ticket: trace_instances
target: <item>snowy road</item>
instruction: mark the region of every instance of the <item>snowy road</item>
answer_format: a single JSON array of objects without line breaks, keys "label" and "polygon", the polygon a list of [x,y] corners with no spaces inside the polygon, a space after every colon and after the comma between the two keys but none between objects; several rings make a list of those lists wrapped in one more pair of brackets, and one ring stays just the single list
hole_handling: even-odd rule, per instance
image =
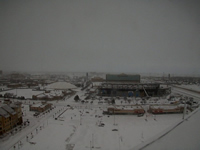
[{"label": "snowy road", "polygon": [[[46,114],[39,117],[40,118],[33,117],[33,115],[32,114],[28,114],[23,118],[25,122],[28,118],[30,122],[29,126],[27,126],[20,131],[19,131],[13,135],[9,135],[5,138],[0,141],[0,149],[3,150],[11,149],[20,141],[26,141],[26,136],[30,136],[35,130],[36,132],[36,128],[38,128],[38,131],[40,126],[44,127],[47,123],[48,119],[53,116],[54,113],[58,111],[62,107],[58,107],[54,109],[49,113],[46,113]],[[24,108],[27,110],[28,105]]]}]

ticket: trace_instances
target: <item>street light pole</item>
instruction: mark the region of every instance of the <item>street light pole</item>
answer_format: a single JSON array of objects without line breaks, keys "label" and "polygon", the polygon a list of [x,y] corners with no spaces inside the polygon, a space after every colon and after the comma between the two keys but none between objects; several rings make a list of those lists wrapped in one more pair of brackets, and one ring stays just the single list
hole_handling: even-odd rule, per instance
[{"label": "street light pole", "polygon": [[186,103],[185,101],[183,113],[183,119],[182,117],[183,121],[185,119],[186,107]]},{"label": "street light pole", "polygon": [[82,125],[82,121],[80,117],[80,125]]}]

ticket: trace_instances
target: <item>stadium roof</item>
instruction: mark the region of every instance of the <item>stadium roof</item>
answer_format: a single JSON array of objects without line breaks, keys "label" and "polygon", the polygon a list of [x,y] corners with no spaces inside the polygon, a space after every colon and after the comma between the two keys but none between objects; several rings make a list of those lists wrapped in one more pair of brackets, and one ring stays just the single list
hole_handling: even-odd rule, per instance
[{"label": "stadium roof", "polygon": [[73,89],[78,88],[76,86],[66,82],[57,82],[50,84],[46,86],[46,89],[50,89],[63,90]]}]

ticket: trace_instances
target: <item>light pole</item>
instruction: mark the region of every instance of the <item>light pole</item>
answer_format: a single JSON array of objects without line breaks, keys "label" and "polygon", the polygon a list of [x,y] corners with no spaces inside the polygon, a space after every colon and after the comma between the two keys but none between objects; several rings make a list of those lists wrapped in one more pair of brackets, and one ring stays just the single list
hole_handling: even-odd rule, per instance
[{"label": "light pole", "polygon": [[16,98],[17,96],[17,87],[16,89]]},{"label": "light pole", "polygon": [[94,134],[92,134],[92,148],[94,148]]},{"label": "light pole", "polygon": [[183,117],[182,119],[184,120],[185,119],[186,107],[186,101],[184,104]]},{"label": "light pole", "polygon": [[116,126],[117,125],[115,119],[115,107],[113,113],[114,111],[114,124],[112,125]]},{"label": "light pole", "polygon": [[82,121],[81,114],[80,115],[80,125],[82,125]]}]

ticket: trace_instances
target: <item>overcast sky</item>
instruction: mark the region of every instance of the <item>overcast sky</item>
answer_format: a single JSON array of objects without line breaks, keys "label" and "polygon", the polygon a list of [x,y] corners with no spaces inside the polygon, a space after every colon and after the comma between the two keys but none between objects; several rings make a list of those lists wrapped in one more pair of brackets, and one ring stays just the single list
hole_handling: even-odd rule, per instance
[{"label": "overcast sky", "polygon": [[200,74],[200,0],[142,0],[78,0],[80,1],[71,0],[0,0],[0,47],[1,51],[0,60],[0,70],[7,71],[60,71],[62,72],[69,71],[124,72],[125,73],[167,73]]}]

